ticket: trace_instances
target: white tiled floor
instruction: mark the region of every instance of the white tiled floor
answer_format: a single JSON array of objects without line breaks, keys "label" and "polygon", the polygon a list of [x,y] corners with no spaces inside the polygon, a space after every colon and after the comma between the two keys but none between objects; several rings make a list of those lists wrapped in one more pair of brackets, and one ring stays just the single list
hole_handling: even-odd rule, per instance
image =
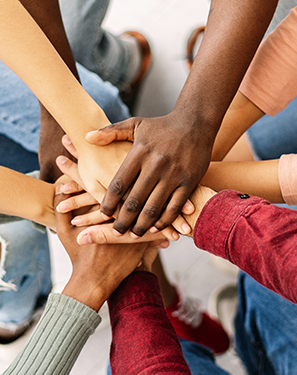
[{"label": "white tiled floor", "polygon": [[[104,26],[114,33],[120,33],[126,30],[137,30],[144,33],[150,41],[154,58],[153,66],[145,84],[138,107],[138,115],[145,116],[156,116],[166,114],[172,109],[188,73],[185,58],[186,54],[185,49],[187,39],[192,30],[197,26],[205,24],[208,10],[208,0],[197,1],[189,0],[136,0],[112,0]],[[224,283],[235,281],[234,277],[223,273],[214,266],[208,254],[197,250],[190,239],[184,238],[178,242],[171,245],[169,249],[162,251],[162,256],[169,279],[178,283],[183,293],[200,299],[206,308],[208,297],[214,288]],[[102,375],[106,373],[106,367],[110,338],[110,333],[106,307],[103,307],[103,323],[87,343],[76,364],[72,371],[71,375]],[[70,275],[71,267],[68,257],[55,237],[51,235],[52,245],[53,277],[56,291],[61,290]],[[22,346],[28,335],[15,343],[5,346],[0,346],[0,372],[4,370]],[[232,374],[240,375],[244,373],[232,351],[218,359],[219,363]]]}]

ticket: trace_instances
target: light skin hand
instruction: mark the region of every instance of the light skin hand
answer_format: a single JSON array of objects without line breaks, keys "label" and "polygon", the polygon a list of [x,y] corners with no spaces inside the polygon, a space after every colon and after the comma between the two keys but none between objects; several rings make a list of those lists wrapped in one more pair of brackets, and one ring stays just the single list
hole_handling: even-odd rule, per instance
[{"label": "light skin hand", "polygon": [[[94,244],[81,246],[76,243],[76,238],[81,229],[71,226],[72,213],[62,214],[56,212],[57,228],[57,232],[61,241],[69,254],[73,267],[73,272],[69,281],[63,291],[63,294],[73,298],[95,310],[98,311],[104,302],[109,296],[119,285],[141,262],[145,262],[147,268],[151,267],[150,264],[154,259],[157,254],[157,249],[150,248],[148,256],[143,258],[148,245],[144,243],[140,243],[132,245],[100,245]],[[55,206],[65,198],[63,195],[57,195],[55,201]]]}]

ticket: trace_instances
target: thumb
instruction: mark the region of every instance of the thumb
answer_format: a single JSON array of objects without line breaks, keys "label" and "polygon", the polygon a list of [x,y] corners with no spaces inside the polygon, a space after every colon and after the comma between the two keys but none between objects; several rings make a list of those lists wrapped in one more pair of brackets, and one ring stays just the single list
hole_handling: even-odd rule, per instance
[{"label": "thumb", "polygon": [[110,125],[104,128],[94,131],[87,133],[85,138],[89,143],[101,146],[107,145],[113,142],[120,141],[127,141],[134,142],[134,134],[139,122],[139,118],[130,118],[130,119]]}]

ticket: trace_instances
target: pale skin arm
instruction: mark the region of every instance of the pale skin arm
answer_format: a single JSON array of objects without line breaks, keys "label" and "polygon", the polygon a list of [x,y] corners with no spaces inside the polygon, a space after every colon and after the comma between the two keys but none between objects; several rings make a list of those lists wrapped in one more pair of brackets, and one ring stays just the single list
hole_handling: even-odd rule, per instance
[{"label": "pale skin arm", "polygon": [[35,94],[69,136],[76,147],[80,157],[79,166],[81,173],[86,185],[97,200],[101,200],[105,191],[101,186],[96,176],[102,175],[101,183],[106,187],[131,147],[130,143],[124,143],[118,147],[112,145],[102,148],[91,146],[84,140],[85,134],[89,131],[109,125],[109,121],[101,109],[85,91],[71,72],[33,19],[21,4],[15,0],[2,0],[0,11],[0,59],[20,77]]},{"label": "pale skin arm", "polygon": [[237,141],[244,133],[248,129],[258,120],[266,114],[238,90],[228,110],[225,115],[218,133],[215,140],[211,159],[214,161],[218,161],[223,159]]},{"label": "pale skin arm", "polygon": [[0,198],[0,212],[9,215],[22,217],[36,222],[54,229],[55,227],[55,218],[53,206],[54,190],[54,185],[45,182],[22,174],[12,170],[0,166],[0,189],[1,193]]}]

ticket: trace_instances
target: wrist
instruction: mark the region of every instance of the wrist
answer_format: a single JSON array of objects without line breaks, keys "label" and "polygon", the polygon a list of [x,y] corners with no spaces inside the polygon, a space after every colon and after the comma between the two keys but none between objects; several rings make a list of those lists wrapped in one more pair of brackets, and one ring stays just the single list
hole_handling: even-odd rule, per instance
[{"label": "wrist", "polygon": [[[77,125],[69,128],[66,132],[70,138],[78,153],[83,152],[89,149],[91,145],[86,141],[85,137],[87,133],[91,131],[98,130],[107,126],[110,125],[110,122],[104,113],[101,108],[96,105],[94,108],[93,105],[89,108],[87,120],[84,117],[83,122],[81,127]],[[96,145],[92,147],[97,147]]]},{"label": "wrist", "polygon": [[63,294],[76,300],[85,305],[98,312],[101,307],[108,297],[109,296],[108,292],[93,279],[89,278],[86,273],[84,276],[78,276],[74,272],[65,287],[62,293]]},{"label": "wrist", "polygon": [[[195,211],[193,214],[189,215],[183,215],[186,220],[194,231],[195,225],[203,209],[206,204],[211,198],[217,194],[216,192],[209,188],[201,185],[199,185],[190,198],[191,202],[193,203],[195,207]],[[193,231],[188,235],[193,238]]]}]

